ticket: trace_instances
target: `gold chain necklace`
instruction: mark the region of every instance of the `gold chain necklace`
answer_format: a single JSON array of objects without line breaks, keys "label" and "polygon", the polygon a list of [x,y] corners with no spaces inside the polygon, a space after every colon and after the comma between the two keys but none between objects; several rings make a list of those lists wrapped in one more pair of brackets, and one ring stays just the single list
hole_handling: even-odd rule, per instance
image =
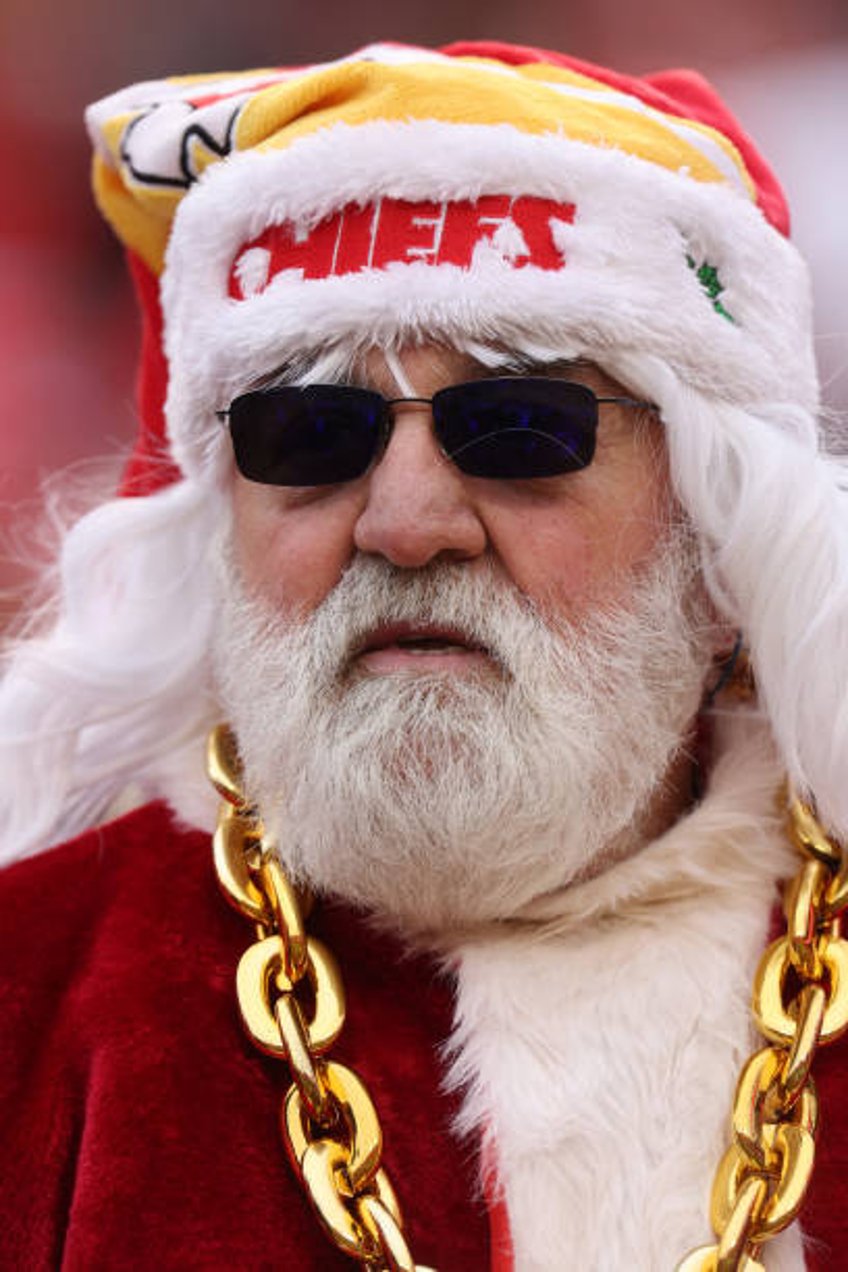
[{"label": "gold chain necklace", "polygon": [[[209,738],[208,772],[223,799],[214,840],[215,867],[222,890],[234,906],[255,924],[258,940],[242,954],[235,981],[244,1028],[261,1051],[287,1060],[293,1081],[283,1101],[282,1132],[288,1155],[326,1234],[336,1246],[372,1272],[432,1272],[412,1260],[396,1196],[381,1164],[382,1136],[376,1111],[364,1084],[349,1068],[324,1057],[341,1032],[345,1017],[344,992],[336,960],[322,943],[306,935],[302,907],[255,812],[243,801],[236,744],[229,728],[220,725]],[[841,846],[826,836],[809,807],[796,799],[789,806],[789,833],[803,861],[784,898],[787,934],[770,945],[763,955],[754,982],[753,1011],[756,1025],[769,1043],[748,1059],[739,1078],[732,1113],[732,1142],[721,1160],[713,1182],[710,1217],[717,1243],[695,1249],[677,1266],[677,1272],[762,1272],[761,1246],[797,1218],[812,1175],[819,1102],[810,1069],[819,1045],[833,1041],[848,1029],[848,941],[841,939],[840,919],[848,903],[848,861]],[[314,1004],[306,1014],[299,1000],[308,981]]]},{"label": "gold chain necklace", "polygon": [[841,939],[840,920],[848,901],[848,862],[841,846],[826,836],[807,804],[793,799],[788,808],[788,831],[803,860],[798,873],[787,887],[783,901],[788,931],[765,950],[755,975],[753,1001],[754,1023],[769,1043],[748,1059],[738,1080],[732,1111],[732,1141],[717,1169],[712,1186],[710,1217],[717,1243],[695,1250],[678,1265],[677,1272],[763,1272],[759,1257],[764,1244],[788,1226],[798,1216],[813,1172],[819,1101],[810,1069],[819,1045],[835,1041],[848,1027],[848,941]]},{"label": "gold chain necklace", "polygon": [[[361,1079],[350,1069],[324,1055],[339,1036],[345,1020],[344,992],[336,960],[321,942],[305,934],[302,905],[285,874],[254,810],[245,803],[240,787],[239,763],[233,735],[222,725],[209,736],[208,774],[223,799],[214,840],[214,861],[219,882],[231,904],[254,923],[258,939],[240,958],[236,978],[238,1003],[246,1032],[264,1053],[287,1060],[293,1080],[283,1101],[282,1135],[290,1159],[323,1228],[335,1245],[372,1272],[433,1272],[413,1261],[404,1233],[399,1205],[386,1173],[381,1167],[382,1133],[374,1105]],[[308,983],[313,1004],[307,1012],[301,1004]]]}]

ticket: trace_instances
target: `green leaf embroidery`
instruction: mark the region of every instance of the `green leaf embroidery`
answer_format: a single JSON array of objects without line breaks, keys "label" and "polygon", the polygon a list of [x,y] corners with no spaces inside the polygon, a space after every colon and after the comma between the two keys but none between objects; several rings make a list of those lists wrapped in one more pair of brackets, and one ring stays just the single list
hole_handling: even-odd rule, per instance
[{"label": "green leaf embroidery", "polygon": [[715,311],[732,323],[736,321],[732,315],[721,302],[720,296],[726,290],[719,278],[717,268],[705,261],[699,266],[693,257],[687,253],[686,259],[688,266],[694,271],[706,295],[711,302]]}]

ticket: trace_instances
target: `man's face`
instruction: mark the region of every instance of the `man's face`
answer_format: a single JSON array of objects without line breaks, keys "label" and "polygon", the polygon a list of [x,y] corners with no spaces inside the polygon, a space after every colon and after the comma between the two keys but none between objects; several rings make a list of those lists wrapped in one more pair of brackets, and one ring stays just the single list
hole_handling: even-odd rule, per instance
[{"label": "man's face", "polygon": [[[442,456],[434,439],[428,410],[399,408],[387,451],[370,472],[350,484],[302,490],[264,487],[236,478],[232,536],[223,558],[221,622],[214,651],[221,702],[239,737],[249,796],[258,805],[289,869],[303,880],[430,932],[511,916],[633,848],[676,815],[688,774],[686,741],[710,658],[709,623],[690,533],[674,522],[660,424],[605,405],[593,464],[582,472],[531,481],[498,481],[465,476]],[[464,355],[432,349],[408,353],[394,369],[376,354],[365,367],[364,383],[390,396],[422,395],[481,373]],[[604,395],[621,391],[592,367],[571,372]]]},{"label": "man's face", "polygon": [[[671,503],[661,423],[653,418],[636,420],[631,409],[603,405],[595,459],[585,471],[536,480],[500,481],[465,476],[439,452],[428,410],[397,406],[393,434],[383,459],[361,479],[335,486],[291,490],[257,485],[237,475],[234,494],[234,536],[237,563],[249,591],[285,613],[306,616],[327,596],[357,553],[378,557],[405,570],[418,570],[438,560],[464,563],[472,571],[487,562],[544,613],[577,621],[591,606],[613,602],[627,591],[632,574],[648,561],[668,524]],[[434,346],[403,353],[401,363],[416,396],[429,397],[440,388],[485,374],[467,355]],[[420,672],[431,665],[419,650],[393,648],[363,655],[362,669],[376,675],[388,670]],[[370,356],[360,381],[392,398],[404,393],[380,353]],[[605,396],[623,391],[594,367],[582,366],[567,373]],[[435,655],[441,672],[461,675],[480,661],[471,651]]]}]

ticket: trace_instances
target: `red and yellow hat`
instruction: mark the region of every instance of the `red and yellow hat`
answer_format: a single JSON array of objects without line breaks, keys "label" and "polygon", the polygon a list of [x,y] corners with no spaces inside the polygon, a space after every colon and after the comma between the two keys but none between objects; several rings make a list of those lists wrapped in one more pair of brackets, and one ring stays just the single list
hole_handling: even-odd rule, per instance
[{"label": "red and yellow hat", "polygon": [[816,399],[806,270],[789,242],[786,203],[769,168],[706,82],[689,71],[632,78],[541,50],[488,43],[455,45],[437,52],[395,44],[374,45],[330,64],[155,81],[121,91],[89,108],[97,201],[129,252],[147,317],[142,380],[144,431],[129,476],[129,488],[145,492],[173,476],[172,462],[190,478],[208,469],[222,446],[214,411],[286,361],[316,348],[435,339],[466,348],[493,343],[549,357],[589,356],[614,372],[617,357],[657,358],[701,390],[744,404],[790,402],[811,409]]}]

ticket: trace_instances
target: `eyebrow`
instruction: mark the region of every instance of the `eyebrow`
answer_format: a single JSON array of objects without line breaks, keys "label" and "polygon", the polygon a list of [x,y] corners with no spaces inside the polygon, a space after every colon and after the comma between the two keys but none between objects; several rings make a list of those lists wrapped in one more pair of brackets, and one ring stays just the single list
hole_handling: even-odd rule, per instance
[{"label": "eyebrow", "polygon": [[332,349],[328,350],[318,350],[293,357],[270,372],[252,381],[249,387],[250,392],[284,386],[297,386],[309,383],[336,383],[343,382],[350,376],[353,364],[358,355]]},{"label": "eyebrow", "polygon": [[566,375],[572,371],[585,369],[595,365],[583,357],[569,358],[557,358],[548,360],[506,352],[502,361],[493,365],[487,365],[482,368],[487,375],[517,374],[522,375]]}]

